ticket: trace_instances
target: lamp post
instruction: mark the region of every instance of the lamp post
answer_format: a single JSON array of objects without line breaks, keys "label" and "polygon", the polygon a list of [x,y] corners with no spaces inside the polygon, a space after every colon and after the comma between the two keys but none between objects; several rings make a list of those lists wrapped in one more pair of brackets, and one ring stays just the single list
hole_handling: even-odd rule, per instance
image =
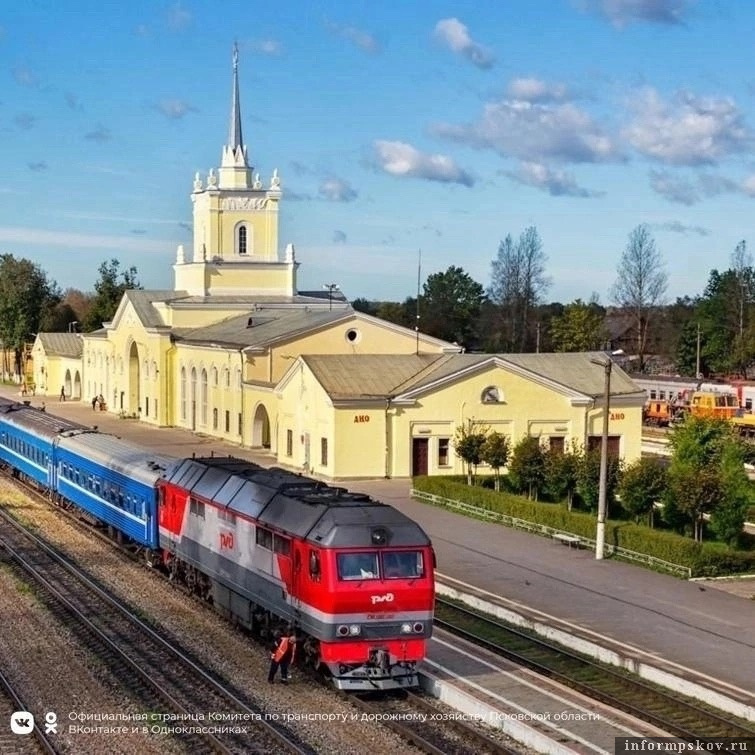
[{"label": "lamp post", "polygon": [[323,289],[326,289],[328,291],[329,307],[329,311],[332,311],[333,292],[340,290],[339,284],[335,283],[328,283],[323,285]]},{"label": "lamp post", "polygon": [[610,387],[612,362],[609,356],[605,361],[591,360],[594,364],[598,364],[604,368],[604,402],[599,479],[598,516],[597,523],[595,559],[600,560],[604,559],[605,539],[605,528],[607,501],[608,436],[610,403]]}]

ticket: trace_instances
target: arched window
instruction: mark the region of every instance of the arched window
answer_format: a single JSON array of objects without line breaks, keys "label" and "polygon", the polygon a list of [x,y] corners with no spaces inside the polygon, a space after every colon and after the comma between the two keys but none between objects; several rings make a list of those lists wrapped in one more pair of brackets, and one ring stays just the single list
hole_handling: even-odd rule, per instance
[{"label": "arched window", "polygon": [[186,419],[187,397],[187,382],[186,367],[181,367],[180,392],[180,412],[181,418],[184,422]]},{"label": "arched window", "polygon": [[145,380],[149,379],[150,374],[149,369],[149,363],[147,359],[146,358],[143,362],[143,366],[144,378]]},{"label": "arched window", "polygon": [[247,255],[247,229],[245,225],[241,225],[238,229],[238,255]]},{"label": "arched window", "polygon": [[236,383],[236,388],[241,390],[242,384],[241,369],[237,368],[236,367],[235,373]]},{"label": "arched window", "polygon": [[481,394],[481,403],[501,403],[504,401],[503,392],[499,386],[492,385],[486,387]]},{"label": "arched window", "polygon": [[206,427],[207,423],[207,410],[208,388],[208,378],[206,369],[202,369],[201,375],[200,386],[201,393],[200,396],[200,412],[201,424]]},{"label": "arched window", "polygon": [[223,382],[225,387],[228,388],[230,387],[230,372],[228,368],[225,368],[223,372],[223,376],[224,376]]},{"label": "arched window", "polygon": [[218,371],[216,367],[213,367],[212,372],[212,382],[213,386],[217,387],[218,383]]},{"label": "arched window", "polygon": [[156,361],[152,361],[151,369],[151,373],[153,380],[157,380],[158,376],[158,372],[157,365]]}]

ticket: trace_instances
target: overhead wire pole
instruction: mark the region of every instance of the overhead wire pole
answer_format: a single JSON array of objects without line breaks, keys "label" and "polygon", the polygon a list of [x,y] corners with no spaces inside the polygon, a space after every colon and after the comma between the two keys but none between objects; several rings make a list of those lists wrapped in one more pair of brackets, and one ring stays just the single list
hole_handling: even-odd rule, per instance
[{"label": "overhead wire pole", "polygon": [[421,248],[418,251],[417,285],[416,308],[415,333],[415,351],[418,356],[419,353],[419,332],[420,310],[420,290],[421,268]]}]

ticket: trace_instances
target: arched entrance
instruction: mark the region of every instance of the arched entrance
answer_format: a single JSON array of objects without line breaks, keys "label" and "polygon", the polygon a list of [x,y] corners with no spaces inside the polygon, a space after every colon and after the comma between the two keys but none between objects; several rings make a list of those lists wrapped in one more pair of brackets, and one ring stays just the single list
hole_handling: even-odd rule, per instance
[{"label": "arched entrance", "polygon": [[271,445],[270,438],[270,422],[268,412],[263,404],[259,404],[256,409],[253,420],[252,435],[252,447],[261,447],[269,449]]},{"label": "arched entrance", "polygon": [[64,383],[63,387],[66,397],[72,397],[73,393],[72,392],[72,381],[70,369],[67,369],[65,373]]},{"label": "arched entrance", "polygon": [[128,364],[129,386],[129,405],[127,411],[135,414],[140,411],[140,364],[137,344],[133,341],[129,351]]},{"label": "arched entrance", "polygon": [[81,376],[78,370],[75,373],[72,398],[75,400],[81,400]]}]

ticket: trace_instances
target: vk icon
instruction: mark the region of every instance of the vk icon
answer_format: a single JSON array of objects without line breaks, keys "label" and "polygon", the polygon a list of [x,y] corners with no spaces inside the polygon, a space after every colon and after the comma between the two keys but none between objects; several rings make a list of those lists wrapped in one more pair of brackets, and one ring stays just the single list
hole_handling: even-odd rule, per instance
[{"label": "vk icon", "polygon": [[34,716],[30,712],[22,711],[16,711],[11,716],[10,723],[12,733],[20,735],[26,735],[32,733],[34,729]]}]

